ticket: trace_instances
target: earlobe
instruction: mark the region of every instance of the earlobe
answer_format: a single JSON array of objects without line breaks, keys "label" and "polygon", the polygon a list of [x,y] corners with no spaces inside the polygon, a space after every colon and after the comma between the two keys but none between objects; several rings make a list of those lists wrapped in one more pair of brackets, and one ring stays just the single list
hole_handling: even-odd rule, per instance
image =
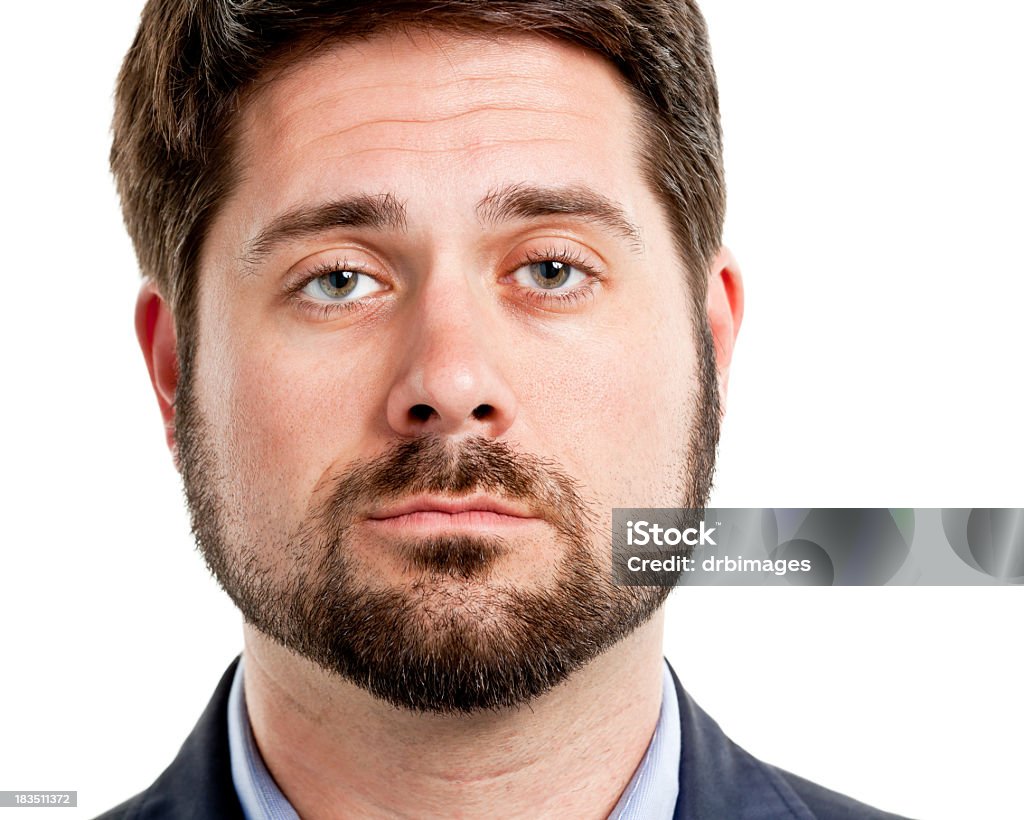
[{"label": "earlobe", "polygon": [[141,286],[135,309],[135,322],[136,334],[145,359],[164,424],[167,444],[172,454],[176,454],[174,418],[175,414],[175,403],[179,374],[175,326],[170,308],[151,280],[146,279]]},{"label": "earlobe", "polygon": [[742,277],[737,261],[727,248],[722,247],[710,265],[707,289],[707,315],[714,343],[722,410],[724,411],[727,399],[729,371],[736,339],[741,325],[744,309],[744,294]]}]

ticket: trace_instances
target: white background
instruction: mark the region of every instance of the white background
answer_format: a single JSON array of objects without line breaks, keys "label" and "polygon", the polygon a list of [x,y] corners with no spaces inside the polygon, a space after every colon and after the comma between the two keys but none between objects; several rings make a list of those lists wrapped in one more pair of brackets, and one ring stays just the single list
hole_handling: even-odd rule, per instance
[{"label": "white background", "polygon": [[[1022,218],[1021,11],[1007,2],[858,2],[705,0],[721,87],[730,195],[727,240],[742,262],[747,284],[747,314],[736,353],[715,498],[718,506],[1024,506],[1021,376]],[[80,810],[47,810],[61,818],[90,817],[149,784],[173,756],[241,642],[240,619],[209,577],[192,547],[183,502],[131,327],[137,270],[106,167],[113,81],[136,24],[141,1],[64,2],[17,5],[5,11],[2,69],[3,269],[6,292],[0,304],[3,529],[0,571],[0,789],[78,789]],[[686,589],[672,596],[666,652],[693,695],[739,743],[760,757],[890,810],[925,818],[1022,818],[1021,595],[1019,588]]]}]

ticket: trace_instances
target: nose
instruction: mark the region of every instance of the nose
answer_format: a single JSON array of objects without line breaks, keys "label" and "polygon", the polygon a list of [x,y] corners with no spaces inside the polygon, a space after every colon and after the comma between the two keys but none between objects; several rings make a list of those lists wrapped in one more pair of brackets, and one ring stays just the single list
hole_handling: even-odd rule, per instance
[{"label": "nose", "polygon": [[503,352],[488,344],[487,321],[481,308],[468,293],[453,297],[450,292],[446,297],[421,299],[410,319],[407,352],[387,398],[387,421],[392,430],[400,436],[409,437],[431,433],[451,436],[474,435],[498,438],[512,425],[517,411],[516,398],[500,367]]}]

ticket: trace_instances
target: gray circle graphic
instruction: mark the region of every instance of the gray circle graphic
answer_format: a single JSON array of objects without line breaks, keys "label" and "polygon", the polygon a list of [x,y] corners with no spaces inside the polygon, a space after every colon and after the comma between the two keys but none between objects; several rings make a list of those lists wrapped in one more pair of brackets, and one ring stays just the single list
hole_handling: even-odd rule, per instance
[{"label": "gray circle graphic", "polygon": [[915,527],[914,510],[906,508],[813,508],[809,509],[775,509],[762,516],[761,529],[766,551],[773,556],[811,559],[812,572],[787,574],[786,579],[789,584],[884,585],[894,577],[908,557]]},{"label": "gray circle graphic", "polygon": [[942,527],[947,541],[954,553],[963,563],[979,572],[1006,583],[1017,584],[1024,583],[1024,510],[1003,508],[944,508],[942,512]]},{"label": "gray circle graphic", "polygon": [[1024,574],[1024,511],[1017,509],[975,509],[969,515],[967,525],[967,541],[971,552],[981,569],[989,575],[1002,580],[1021,579]]},{"label": "gray circle graphic", "polygon": [[796,561],[809,560],[812,568],[811,572],[795,572],[787,573],[785,577],[787,582],[791,585],[833,585],[835,580],[835,569],[828,553],[818,543],[805,539],[791,539],[780,544],[770,555],[772,560]]}]

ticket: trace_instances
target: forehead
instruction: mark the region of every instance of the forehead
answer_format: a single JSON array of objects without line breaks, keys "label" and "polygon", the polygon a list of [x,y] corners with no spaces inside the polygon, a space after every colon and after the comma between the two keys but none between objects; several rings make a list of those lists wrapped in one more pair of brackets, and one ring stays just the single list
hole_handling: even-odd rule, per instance
[{"label": "forehead", "polygon": [[454,210],[507,183],[584,184],[598,188],[630,209],[641,176],[636,155],[636,107],[615,68],[600,56],[571,44],[531,35],[471,36],[435,31],[393,32],[333,46],[270,77],[247,99],[240,114],[237,146],[242,178],[225,207],[250,226],[297,205],[355,192],[393,192],[406,203],[411,219]]}]

